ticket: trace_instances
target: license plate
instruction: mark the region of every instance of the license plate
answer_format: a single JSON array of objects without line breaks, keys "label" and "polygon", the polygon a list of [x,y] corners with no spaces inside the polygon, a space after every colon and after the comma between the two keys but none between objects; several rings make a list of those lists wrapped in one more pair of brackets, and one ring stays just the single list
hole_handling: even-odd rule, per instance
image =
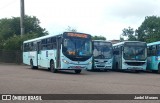
[{"label": "license plate", "polygon": [[80,66],[76,66],[73,68],[79,69],[82,67]]}]

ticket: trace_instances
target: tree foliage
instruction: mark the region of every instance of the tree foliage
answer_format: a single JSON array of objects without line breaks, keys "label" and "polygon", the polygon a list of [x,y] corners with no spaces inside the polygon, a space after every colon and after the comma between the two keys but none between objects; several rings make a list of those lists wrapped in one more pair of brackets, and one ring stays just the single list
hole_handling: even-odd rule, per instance
[{"label": "tree foliage", "polygon": [[[127,38],[127,40],[131,41],[135,41],[136,39],[136,37],[134,33],[135,33],[134,29],[130,27],[126,28],[125,27],[122,31],[122,36],[128,37]],[[124,41],[123,40],[125,39],[121,37],[120,40]]]},{"label": "tree foliage", "polygon": [[136,34],[138,38],[138,40],[142,41],[149,42],[159,41],[160,39],[160,17],[154,16],[149,16],[145,17],[145,19],[141,25],[136,31]]},{"label": "tree foliage", "polygon": [[[6,18],[0,19],[0,37],[4,39],[6,39],[13,36],[14,35],[20,35],[20,17],[14,17],[10,18]],[[24,21],[25,33],[28,34],[35,33],[39,35],[37,36],[41,36],[49,34],[48,33],[45,29],[40,27],[40,21],[34,16],[25,16]]]},{"label": "tree foliage", "polygon": [[6,50],[22,50],[22,47],[23,41],[34,38],[38,37],[37,36],[37,34],[25,34],[24,36],[16,35],[13,36],[6,40],[3,45],[3,49]]},{"label": "tree foliage", "polygon": [[20,50],[21,45],[23,40],[25,40],[38,37],[43,36],[48,34],[48,33],[44,28],[40,27],[40,21],[34,16],[25,16],[24,21],[25,33],[21,38],[20,33],[20,17],[5,18],[1,19],[0,20],[0,49],[15,50]]},{"label": "tree foliage", "polygon": [[76,32],[78,31],[74,28],[70,26],[68,26],[66,30],[66,31],[71,32]]},{"label": "tree foliage", "polygon": [[[160,17],[154,16],[149,16],[145,17],[145,19],[142,23],[138,28],[138,29],[134,31],[133,28],[129,27],[127,29],[125,28],[121,31],[123,31],[122,35],[128,37],[128,40],[135,40],[147,42],[151,42],[160,41]],[[121,39],[123,39],[122,37]]]},{"label": "tree foliage", "polygon": [[92,36],[92,40],[106,40],[106,38],[102,36]]}]

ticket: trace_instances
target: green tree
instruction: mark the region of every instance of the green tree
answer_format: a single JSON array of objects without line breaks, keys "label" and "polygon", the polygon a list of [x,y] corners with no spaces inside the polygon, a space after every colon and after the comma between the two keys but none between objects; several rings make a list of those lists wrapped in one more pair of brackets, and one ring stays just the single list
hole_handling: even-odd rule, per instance
[{"label": "green tree", "polygon": [[78,31],[74,28],[70,26],[68,26],[66,30],[69,32],[76,32]]},{"label": "green tree", "polygon": [[25,32],[25,33],[21,38],[20,33],[20,17],[5,18],[1,19],[0,20],[0,49],[13,50],[20,50],[21,48],[22,43],[25,39],[26,40],[42,36],[47,35],[48,33],[44,28],[40,27],[40,21],[34,16],[25,16],[24,20]]},{"label": "green tree", "polygon": [[136,34],[138,38],[138,40],[142,41],[149,42],[159,41],[160,39],[160,17],[154,16],[149,16],[145,17],[145,19],[141,25],[136,31]]},{"label": "green tree", "polygon": [[92,40],[106,40],[106,38],[102,36],[92,36]]},{"label": "green tree", "polygon": [[[127,40],[132,41],[133,41],[137,40],[135,35],[134,34],[135,32],[133,28],[129,27],[128,28],[124,28],[122,31],[122,36],[128,37],[127,38]],[[124,40],[124,38],[120,37],[120,40]]]},{"label": "green tree", "polygon": [[22,47],[23,41],[33,38],[36,38],[37,36],[37,34],[25,34],[25,35],[21,37],[20,35],[15,35],[9,38],[4,42],[3,47],[4,50],[22,50]]},{"label": "green tree", "polygon": [[[13,17],[11,18],[6,18],[0,19],[0,39],[6,39],[12,37],[14,35],[20,35],[20,17]],[[41,36],[46,35],[49,33],[43,28],[41,28],[39,24],[40,24],[40,21],[34,16],[25,16],[24,20],[25,34],[31,34],[35,33],[39,35],[37,36]]]}]

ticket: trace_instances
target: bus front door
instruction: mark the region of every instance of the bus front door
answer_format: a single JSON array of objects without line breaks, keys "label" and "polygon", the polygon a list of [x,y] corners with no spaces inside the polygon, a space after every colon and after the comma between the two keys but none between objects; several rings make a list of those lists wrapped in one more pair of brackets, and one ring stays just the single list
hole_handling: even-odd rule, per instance
[{"label": "bus front door", "polygon": [[37,42],[37,65],[40,66],[41,65],[40,61],[41,63],[41,57],[40,53],[41,55],[40,46],[40,42]]},{"label": "bus front door", "polygon": [[61,37],[57,37],[57,57],[56,64],[56,68],[59,68],[59,70],[61,66],[59,65],[61,65],[60,62],[61,64],[60,60],[61,48]]}]

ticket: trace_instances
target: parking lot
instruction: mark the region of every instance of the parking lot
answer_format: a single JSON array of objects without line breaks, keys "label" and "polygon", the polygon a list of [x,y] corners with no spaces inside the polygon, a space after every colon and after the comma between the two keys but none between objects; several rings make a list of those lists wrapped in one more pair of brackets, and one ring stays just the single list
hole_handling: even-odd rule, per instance
[{"label": "parking lot", "polygon": [[32,70],[29,66],[10,64],[0,64],[0,93],[3,94],[159,94],[160,92],[160,74],[152,73],[141,73],[119,72],[110,71],[106,72],[100,71],[92,72],[83,70],[81,74],[75,74],[74,71],[63,71],[56,73],[51,73],[50,71],[41,69],[36,70]]}]

